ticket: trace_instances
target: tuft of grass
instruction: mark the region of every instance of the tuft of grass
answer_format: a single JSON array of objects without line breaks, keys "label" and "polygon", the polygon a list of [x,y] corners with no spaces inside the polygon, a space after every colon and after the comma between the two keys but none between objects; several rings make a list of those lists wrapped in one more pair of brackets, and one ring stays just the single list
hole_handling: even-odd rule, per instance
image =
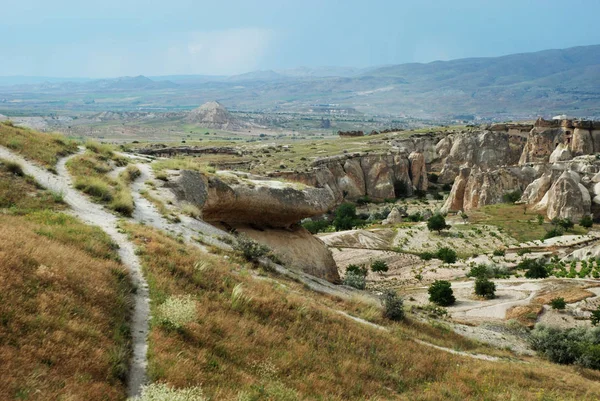
[{"label": "tuft of grass", "polygon": [[[129,187],[132,177],[140,174],[139,170],[134,166],[128,166],[117,179],[113,179],[107,175],[114,169],[117,164],[114,160],[108,159],[105,153],[101,153],[104,148],[100,148],[97,153],[89,151],[73,158],[67,163],[67,167],[72,176],[75,178],[75,187],[85,193],[93,197],[95,201],[106,204],[111,209],[125,216],[131,216],[135,206]],[[111,151],[110,155],[114,155]]]},{"label": "tuft of grass", "polygon": [[182,207],[182,211],[184,214],[197,219],[201,218],[202,213],[201,212],[199,208],[194,205],[190,203],[185,203]]},{"label": "tuft of grass", "polygon": [[1,161],[5,168],[8,172],[20,177],[24,176],[24,172],[22,166],[18,163],[12,161],[4,160],[6,161]]},{"label": "tuft of grass", "polygon": [[201,388],[197,386],[177,389],[169,386],[163,383],[154,383],[143,386],[142,391],[140,396],[130,399],[130,401],[207,401],[207,398],[205,397]]}]

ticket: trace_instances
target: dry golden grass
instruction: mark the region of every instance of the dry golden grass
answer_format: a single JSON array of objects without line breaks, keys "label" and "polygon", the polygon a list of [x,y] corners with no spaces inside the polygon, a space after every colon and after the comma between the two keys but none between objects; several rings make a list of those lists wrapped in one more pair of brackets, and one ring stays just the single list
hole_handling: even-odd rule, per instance
[{"label": "dry golden grass", "polygon": [[583,288],[579,287],[572,287],[574,288],[563,289],[554,291],[550,291],[542,294],[534,299],[534,303],[545,304],[549,304],[551,300],[560,297],[564,298],[566,303],[574,303],[595,295],[594,293]]},{"label": "dry golden grass", "polygon": [[[128,224],[124,226],[136,243],[149,284],[153,312],[170,297],[191,296],[196,302],[196,318],[177,329],[153,320],[150,336],[149,371],[151,379],[179,388],[202,385],[206,395],[216,400],[254,399],[259,400],[410,400],[591,400],[600,398],[600,384],[577,374],[573,368],[555,365],[536,359],[533,365],[507,362],[486,362],[453,355],[413,342],[412,338],[418,331],[421,337],[442,337],[439,328],[413,322],[393,323],[381,320],[390,330],[379,330],[353,321],[337,313],[334,309],[370,314],[375,320],[374,305],[360,298],[347,302],[316,295],[297,283],[274,276],[260,281],[234,257],[227,260],[205,254],[144,226]],[[468,340],[462,345],[455,334],[448,333],[447,345],[470,347]]]},{"label": "dry golden grass", "polygon": [[515,306],[507,310],[505,318],[508,320],[514,319],[526,327],[533,328],[537,320],[538,316],[542,313],[543,309],[543,304],[536,303],[532,303],[528,305]]},{"label": "dry golden grass", "polygon": [[58,134],[52,134],[42,133],[27,129],[15,127],[4,123],[0,123],[0,145],[8,148],[22,155],[26,158],[37,162],[47,168],[54,168],[57,162],[58,158],[73,153],[77,150],[77,145],[75,141],[69,140]]},{"label": "dry golden grass", "polygon": [[128,274],[118,262],[115,247],[107,236],[97,228],[90,227],[56,210],[64,207],[49,194],[40,190],[26,179],[9,174],[0,165],[0,356],[0,400],[120,400],[125,398],[124,380],[130,351],[128,321],[131,289]]}]

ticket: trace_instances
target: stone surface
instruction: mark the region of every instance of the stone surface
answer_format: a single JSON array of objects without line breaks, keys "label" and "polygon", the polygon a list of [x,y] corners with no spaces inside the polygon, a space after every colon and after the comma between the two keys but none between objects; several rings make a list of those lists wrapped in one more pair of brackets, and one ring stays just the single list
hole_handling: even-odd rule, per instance
[{"label": "stone surface", "polygon": [[547,215],[549,219],[560,218],[567,218],[574,222],[578,221],[584,216],[590,214],[591,202],[590,195],[587,189],[579,182],[577,174],[570,171],[565,171],[554,183],[548,192],[546,201],[547,207]]},{"label": "stone surface", "polygon": [[282,261],[288,267],[300,270],[313,276],[322,278],[334,283],[339,283],[340,279],[336,264],[328,247],[318,238],[314,236],[301,226],[294,225],[288,229],[280,229],[258,230],[248,226],[237,226],[236,230],[259,242],[268,246]]},{"label": "stone surface", "polygon": [[426,166],[424,154],[420,152],[412,152],[408,158],[410,165],[410,176],[413,188],[413,189],[417,190],[426,191],[428,187],[427,168]]}]

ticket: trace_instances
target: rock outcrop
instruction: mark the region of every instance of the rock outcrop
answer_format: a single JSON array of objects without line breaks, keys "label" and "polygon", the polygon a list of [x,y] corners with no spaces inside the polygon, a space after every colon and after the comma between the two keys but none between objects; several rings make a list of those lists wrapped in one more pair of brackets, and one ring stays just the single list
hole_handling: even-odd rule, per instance
[{"label": "rock outcrop", "polygon": [[339,282],[339,276],[335,262],[326,245],[296,223],[303,219],[324,214],[335,207],[338,201],[332,191],[328,187],[317,188],[295,183],[286,183],[279,181],[240,173],[222,172],[210,176],[194,171],[180,171],[169,178],[168,186],[180,202],[193,204],[201,210],[203,220],[217,225],[221,224],[245,233],[252,238],[270,247],[282,260],[288,266],[333,282]]},{"label": "rock outcrop", "polygon": [[579,221],[582,217],[590,214],[591,210],[591,200],[589,192],[580,182],[580,179],[577,173],[570,171],[564,171],[548,191],[540,203],[546,206],[546,212],[549,219],[560,218],[565,218],[575,222]]},{"label": "rock outcrop", "polygon": [[500,131],[486,131],[470,132],[450,135],[440,141],[436,146],[439,157],[443,160],[441,172],[439,178],[440,183],[452,183],[457,176],[461,167],[478,167],[485,170],[507,165],[514,165],[518,160],[522,150],[522,139],[513,137],[506,132]]},{"label": "rock outcrop", "polygon": [[324,243],[301,226],[295,225],[287,229],[278,229],[258,230],[248,226],[236,226],[236,230],[259,242],[268,246],[281,260],[286,266],[297,269],[314,276],[322,278],[334,283],[339,283],[340,279],[336,264],[330,251]]}]

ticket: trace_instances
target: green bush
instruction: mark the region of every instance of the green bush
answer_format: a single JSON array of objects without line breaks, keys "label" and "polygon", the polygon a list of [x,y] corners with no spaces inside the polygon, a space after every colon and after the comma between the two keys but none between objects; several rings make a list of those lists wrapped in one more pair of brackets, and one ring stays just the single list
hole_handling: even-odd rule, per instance
[{"label": "green bush", "polygon": [[381,260],[375,260],[371,265],[371,270],[374,272],[387,272],[389,269],[388,265],[385,261]]},{"label": "green bush", "polygon": [[414,191],[414,194],[417,198],[422,199],[426,197],[426,191],[417,189],[417,190]]},{"label": "green bush", "polygon": [[438,259],[442,260],[445,263],[455,263],[457,259],[457,254],[454,250],[447,247],[443,247],[438,250],[436,255]]},{"label": "green bush", "polygon": [[403,302],[402,298],[398,296],[396,292],[391,290],[389,290],[384,293],[383,302],[384,300],[384,317],[385,317],[391,320],[398,321],[404,319],[404,313]]},{"label": "green bush", "polygon": [[479,277],[494,278],[506,278],[510,276],[509,272],[505,269],[497,266],[482,264],[471,267],[470,271],[466,274],[468,278],[469,277],[477,278]]},{"label": "green bush", "polygon": [[566,329],[537,325],[531,333],[530,340],[533,349],[551,361],[560,364],[576,364],[586,368],[595,369],[600,369],[600,328],[589,328],[581,327]]},{"label": "green bush", "polygon": [[338,231],[343,230],[349,230],[357,226],[361,226],[365,222],[357,218],[356,211],[356,206],[350,203],[344,203],[340,205],[336,211],[336,216],[333,222],[333,224]]},{"label": "green bush", "polygon": [[493,251],[493,256],[505,256],[505,250],[503,249],[497,249]]},{"label": "green bush", "polygon": [[347,271],[345,276],[343,280],[343,284],[357,289],[364,290],[366,287],[366,280],[364,275],[355,273],[351,271]]},{"label": "green bush", "polygon": [[579,223],[579,225],[585,228],[591,228],[593,225],[593,221],[592,217],[588,215],[588,216],[583,216]]},{"label": "green bush", "polygon": [[428,288],[429,297],[429,301],[438,305],[443,306],[449,306],[455,303],[456,300],[453,294],[453,291],[451,287],[451,283],[449,281],[441,280],[437,280]]},{"label": "green bush", "polygon": [[326,231],[329,226],[330,228],[330,223],[326,220],[314,220],[307,219],[307,220],[302,222],[301,225],[312,234],[316,234],[320,232]]},{"label": "green bush", "polygon": [[481,296],[487,299],[491,299],[495,298],[495,292],[496,288],[495,284],[486,277],[484,276],[476,278],[474,290],[476,295]]},{"label": "green bush", "polygon": [[423,221],[423,219],[422,215],[418,212],[416,212],[416,213],[408,215],[407,218],[408,221],[413,222],[419,222]]},{"label": "green bush", "polygon": [[431,252],[426,251],[419,254],[419,255],[422,260],[429,260],[433,259],[436,255],[435,254]]},{"label": "green bush", "polygon": [[428,176],[428,181],[432,183],[437,183],[438,181],[439,175],[435,173],[429,173]]},{"label": "green bush", "polygon": [[347,266],[346,270],[347,274],[349,272],[366,277],[368,273],[368,271],[366,267],[354,264],[351,264]]},{"label": "green bush", "polygon": [[566,231],[568,231],[574,227],[574,224],[570,219],[566,218],[564,219],[556,218],[552,220],[552,224],[556,227],[560,227]]},{"label": "green bush", "polygon": [[394,193],[396,198],[405,198],[410,195],[410,188],[408,184],[404,181],[400,180],[398,180],[394,182]]},{"label": "green bush", "polygon": [[546,278],[549,274],[544,261],[540,259],[536,260],[532,259],[527,259],[522,261],[517,265],[517,269],[526,270],[525,275],[526,278],[535,278],[533,279],[542,278]]},{"label": "green bush", "polygon": [[550,302],[551,307],[556,310],[564,310],[566,307],[566,302],[564,298],[562,297],[559,297],[552,299]]},{"label": "green bush", "polygon": [[564,229],[561,227],[555,227],[548,231],[547,231],[543,238],[542,237],[543,240],[559,236],[562,236],[564,233]]},{"label": "green bush", "polygon": [[438,213],[430,217],[427,222],[427,226],[430,231],[438,231],[438,233],[442,233],[440,231],[451,227],[446,224],[445,217]]},{"label": "green bush", "polygon": [[521,197],[522,194],[520,190],[516,190],[504,194],[503,197],[503,201],[506,203],[514,203],[518,201]]},{"label": "green bush", "polygon": [[259,258],[268,255],[270,251],[268,247],[255,241],[244,235],[239,235],[233,247],[235,251],[241,253],[244,258],[248,261],[253,262],[257,262]]}]

